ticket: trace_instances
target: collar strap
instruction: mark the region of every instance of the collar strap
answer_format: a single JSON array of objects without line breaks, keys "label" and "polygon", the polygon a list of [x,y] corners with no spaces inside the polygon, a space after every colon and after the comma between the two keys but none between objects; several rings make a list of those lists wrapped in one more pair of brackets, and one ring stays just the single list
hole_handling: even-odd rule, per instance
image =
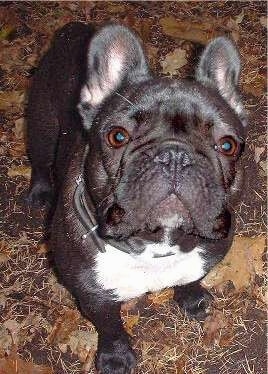
[{"label": "collar strap", "polygon": [[77,184],[73,198],[73,205],[79,220],[85,229],[85,233],[82,235],[81,239],[84,241],[90,236],[96,245],[100,252],[105,252],[104,242],[97,236],[96,230],[98,227],[97,223],[92,212],[88,206],[85,196],[85,188],[84,181],[82,175],[78,175],[80,176],[76,180],[76,184]]},{"label": "collar strap", "polygon": [[135,248],[127,241],[117,241],[110,239],[105,241],[99,237],[96,231],[98,227],[96,220],[92,211],[89,207],[85,195],[86,191],[83,177],[80,175],[76,180],[77,186],[73,198],[73,205],[75,209],[78,218],[85,230],[85,232],[81,238],[84,241],[90,237],[94,242],[100,252],[105,252],[105,244],[109,244],[121,251],[129,254],[135,252]]}]

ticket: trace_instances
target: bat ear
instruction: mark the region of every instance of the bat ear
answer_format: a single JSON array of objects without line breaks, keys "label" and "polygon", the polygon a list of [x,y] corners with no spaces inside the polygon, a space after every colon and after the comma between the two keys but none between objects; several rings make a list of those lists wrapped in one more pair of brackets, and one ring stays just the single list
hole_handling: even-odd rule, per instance
[{"label": "bat ear", "polygon": [[[112,24],[104,27],[96,33],[90,42],[88,52],[88,61],[87,82],[82,88],[80,98],[79,110],[83,118],[85,118],[85,113],[84,109],[88,110],[89,108],[93,109],[99,106],[103,101],[106,98],[122,86],[148,79],[150,75],[148,65],[140,42],[137,36],[126,27]],[[84,122],[84,127],[89,128],[91,124]]]},{"label": "bat ear", "polygon": [[246,115],[239,93],[238,85],[240,73],[240,58],[237,49],[231,40],[225,37],[218,37],[209,43],[201,56],[196,72],[196,80],[205,85],[216,88],[222,96],[238,115],[244,126],[247,124]]}]

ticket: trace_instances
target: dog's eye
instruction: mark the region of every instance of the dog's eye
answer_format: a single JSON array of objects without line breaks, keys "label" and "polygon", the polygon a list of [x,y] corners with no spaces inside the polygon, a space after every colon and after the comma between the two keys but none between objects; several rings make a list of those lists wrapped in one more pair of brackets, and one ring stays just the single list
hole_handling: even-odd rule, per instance
[{"label": "dog's eye", "polygon": [[108,144],[114,148],[118,148],[123,146],[129,142],[130,136],[126,129],[125,129],[121,127],[115,127],[108,133],[106,137],[107,141]]},{"label": "dog's eye", "polygon": [[237,156],[240,152],[240,144],[233,138],[229,136],[227,136],[219,139],[219,140],[215,146],[214,145],[215,150],[219,152],[224,155],[229,156]]}]

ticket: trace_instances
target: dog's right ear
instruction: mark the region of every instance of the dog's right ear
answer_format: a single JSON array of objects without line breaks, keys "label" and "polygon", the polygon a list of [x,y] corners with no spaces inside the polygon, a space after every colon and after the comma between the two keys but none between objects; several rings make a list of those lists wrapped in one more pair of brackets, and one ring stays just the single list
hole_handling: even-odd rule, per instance
[{"label": "dog's right ear", "polygon": [[201,57],[196,73],[196,79],[204,85],[216,88],[222,96],[239,116],[244,126],[248,125],[247,124],[246,114],[239,94],[238,85],[240,70],[240,58],[237,49],[231,40],[225,37],[218,37],[211,41],[206,47]]},{"label": "dog's right ear", "polygon": [[94,35],[89,44],[88,57],[88,75],[86,84],[82,87],[80,99],[80,103],[78,107],[80,113],[83,119],[84,127],[88,130],[91,125],[91,121],[98,106],[102,103],[104,99],[124,85],[128,85],[148,79],[150,76],[148,65],[138,37],[127,28],[123,26],[110,24],[104,27]]}]

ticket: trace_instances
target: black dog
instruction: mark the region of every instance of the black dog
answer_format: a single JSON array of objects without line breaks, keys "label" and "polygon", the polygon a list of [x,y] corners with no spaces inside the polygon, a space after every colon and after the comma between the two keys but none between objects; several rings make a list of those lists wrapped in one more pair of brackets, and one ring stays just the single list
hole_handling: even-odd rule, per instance
[{"label": "black dog", "polygon": [[208,292],[201,288],[199,281],[225,254],[231,244],[233,233],[233,215],[231,209],[241,186],[242,174],[238,161],[244,145],[246,120],[237,89],[240,67],[240,60],[236,49],[230,40],[221,36],[208,44],[197,67],[195,80],[176,80],[152,77],[138,38],[128,28],[117,25],[107,25],[96,32],[89,26],[79,23],[67,25],[57,33],[52,46],[43,59],[35,76],[29,98],[28,115],[28,139],[29,153],[32,164],[32,179],[28,200],[32,203],[41,203],[54,197],[56,205],[51,231],[51,245],[54,251],[56,265],[62,281],[78,300],[83,314],[95,325],[99,335],[96,366],[101,373],[129,373],[135,365],[135,356],[120,317],[120,305],[124,301],[148,292],[175,286],[175,300],[193,317],[204,316],[210,298]]}]

